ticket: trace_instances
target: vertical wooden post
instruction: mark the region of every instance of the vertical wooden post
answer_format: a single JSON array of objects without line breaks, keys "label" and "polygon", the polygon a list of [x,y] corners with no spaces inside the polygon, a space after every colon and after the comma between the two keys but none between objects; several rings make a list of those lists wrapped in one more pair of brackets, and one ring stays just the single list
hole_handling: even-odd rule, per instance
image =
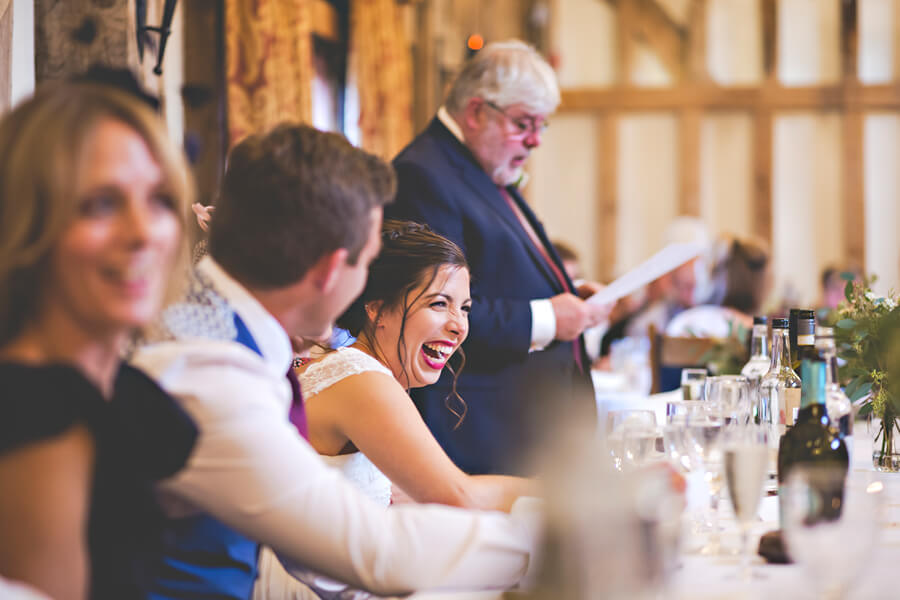
[{"label": "vertical wooden post", "polygon": [[[753,188],[751,196],[753,204],[752,210],[753,220],[751,229],[754,234],[771,244],[773,236],[772,227],[772,190],[774,113],[769,107],[759,106],[754,112],[752,163],[752,176]],[[777,35],[778,22],[777,17],[778,0],[762,0],[760,7],[761,12],[763,77],[762,88],[771,88],[778,86]]]},{"label": "vertical wooden post", "polygon": [[843,167],[842,192],[843,217],[845,234],[844,245],[844,253],[847,259],[865,269],[865,236],[864,127],[865,116],[858,98],[859,81],[857,75],[858,43],[858,0],[845,0],[842,4],[841,41],[843,64],[842,80],[844,91],[844,110],[842,126],[842,163]]},{"label": "vertical wooden post", "polygon": [[598,182],[597,187],[599,196],[596,228],[598,242],[596,246],[599,281],[612,281],[616,261],[618,198],[618,114],[611,112],[598,113],[596,132],[598,140],[599,155]]},{"label": "vertical wooden post", "polygon": [[765,109],[758,109],[754,115],[754,123],[752,161],[753,184],[752,197],[753,207],[752,211],[753,217],[752,232],[770,244],[772,240],[772,154],[773,138],[772,134],[773,124],[772,112]]},{"label": "vertical wooden post", "polygon": [[219,0],[189,0],[182,3],[184,30],[184,83],[183,90],[184,104],[185,144],[193,154],[193,169],[198,190],[198,201],[208,205],[212,203],[218,191],[228,144],[226,137],[224,24],[224,4]]},{"label": "vertical wooden post", "polygon": [[12,47],[12,28],[13,8],[11,0],[0,0],[0,114],[9,109],[11,101]]},{"label": "vertical wooden post", "polygon": [[689,80],[693,83],[703,84],[708,82],[709,78],[706,51],[706,41],[707,33],[706,29],[707,9],[707,0],[694,0],[690,10],[688,34],[685,63]]},{"label": "vertical wooden post", "polygon": [[680,154],[681,159],[680,170],[680,182],[679,209],[680,215],[700,216],[700,159],[701,113],[700,109],[690,108],[681,111],[680,115],[679,132]]},{"label": "vertical wooden post", "polygon": [[624,86],[630,85],[631,81],[631,72],[633,61],[633,42],[631,38],[631,31],[633,31],[634,7],[632,0],[621,0],[618,4],[616,33],[617,31],[618,72],[617,76],[619,85]]}]

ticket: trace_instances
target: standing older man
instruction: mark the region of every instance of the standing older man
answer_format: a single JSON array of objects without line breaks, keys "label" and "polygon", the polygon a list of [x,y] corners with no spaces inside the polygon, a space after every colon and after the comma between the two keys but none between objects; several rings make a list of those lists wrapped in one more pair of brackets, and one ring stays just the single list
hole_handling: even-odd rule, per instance
[{"label": "standing older man", "polygon": [[475,473],[523,471],[523,461],[559,418],[593,417],[595,408],[581,332],[603,320],[607,311],[582,300],[595,286],[574,287],[539,221],[516,190],[529,153],[540,144],[548,115],[558,106],[560,95],[552,68],[530,47],[518,40],[487,45],[463,67],[436,118],[394,161],[399,181],[396,203],[386,209],[386,216],[424,222],[459,245],[465,251],[472,270],[473,305],[469,338],[464,345],[467,361],[456,388],[469,407],[467,417],[457,429],[457,418],[444,406],[453,381],[447,372],[436,385],[412,391],[414,399],[437,440],[462,469]]}]

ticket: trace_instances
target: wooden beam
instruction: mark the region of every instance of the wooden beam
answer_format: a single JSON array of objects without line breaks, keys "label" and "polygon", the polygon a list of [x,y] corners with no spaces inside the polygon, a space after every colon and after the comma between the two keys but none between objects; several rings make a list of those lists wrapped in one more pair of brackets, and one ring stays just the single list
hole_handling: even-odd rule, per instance
[{"label": "wooden beam", "polygon": [[643,42],[652,49],[676,82],[682,78],[685,50],[686,33],[655,0],[631,0],[620,4],[620,11],[627,3],[633,6],[633,17],[626,22],[630,29],[623,30],[634,38]]},{"label": "wooden beam", "polygon": [[872,108],[859,91],[867,89],[859,84],[857,69],[858,59],[858,0],[844,0],[841,5],[842,9],[841,19],[842,74],[845,96],[845,105],[842,123],[842,201],[844,228],[844,256],[852,263],[858,264],[865,272],[865,230],[864,131],[864,108]]},{"label": "wooden beam", "polygon": [[688,109],[681,112],[679,137],[680,151],[680,189],[679,206],[681,215],[700,216],[700,148],[701,126],[701,111],[694,109]]},{"label": "wooden beam", "polygon": [[633,64],[634,44],[631,33],[634,28],[633,23],[636,17],[634,13],[634,6],[631,0],[623,0],[617,3],[617,53],[618,81],[620,85],[629,85],[631,81],[631,73]]},{"label": "wooden beam", "polygon": [[696,83],[707,83],[709,79],[706,51],[707,21],[707,0],[693,0],[690,9],[685,66],[688,79]]},{"label": "wooden beam", "polygon": [[845,81],[857,81],[858,51],[858,4],[857,0],[842,0],[841,5],[841,34],[842,66],[842,74]]},{"label": "wooden beam", "polygon": [[9,109],[11,104],[12,47],[12,24],[13,12],[10,0],[0,0],[0,114]]},{"label": "wooden beam", "polygon": [[692,108],[708,110],[754,110],[758,108],[773,110],[840,110],[850,102],[870,110],[900,110],[900,84],[893,83],[880,85],[827,85],[796,87],[787,87],[775,85],[746,86],[685,85],[668,88],[641,88],[636,86],[601,88],[576,88],[563,90],[561,111],[609,110],[622,111],[677,110]]},{"label": "wooden beam", "polygon": [[863,138],[864,116],[861,110],[851,109],[844,113],[842,121],[842,159],[843,171],[842,184],[843,228],[845,236],[844,243],[844,255],[846,259],[865,268],[865,229],[864,143]]},{"label": "wooden beam", "polygon": [[598,193],[596,230],[598,234],[596,249],[599,280],[605,282],[612,281],[616,262],[618,199],[618,115],[613,112],[606,112],[599,115],[596,131],[598,140],[599,156],[598,180],[597,185]]},{"label": "wooden beam", "polygon": [[763,109],[756,112],[754,116],[754,122],[752,160],[753,187],[752,196],[752,229],[753,233],[771,244],[772,238],[772,194],[773,120],[771,111]]},{"label": "wooden beam", "polygon": [[[184,82],[182,95],[184,102],[184,119],[186,147],[192,148],[192,168],[196,182],[199,202],[212,205],[218,194],[228,146],[226,121],[225,90],[224,4],[219,0],[190,0],[182,4],[184,19]],[[200,231],[194,230],[194,235],[199,235]]]},{"label": "wooden beam", "polygon": [[765,80],[772,81],[777,81],[777,57],[777,9],[778,5],[777,0],[761,0],[760,8],[761,12],[762,48],[762,55],[763,76]]}]

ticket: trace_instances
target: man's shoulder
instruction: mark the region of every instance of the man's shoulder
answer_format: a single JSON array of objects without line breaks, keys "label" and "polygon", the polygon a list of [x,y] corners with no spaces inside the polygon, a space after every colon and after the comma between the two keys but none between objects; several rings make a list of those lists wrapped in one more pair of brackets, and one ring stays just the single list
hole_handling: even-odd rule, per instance
[{"label": "man's shoulder", "polygon": [[446,165],[447,158],[460,152],[459,144],[449,132],[441,131],[442,124],[431,122],[433,123],[418,135],[392,160],[395,167],[403,165],[415,165],[425,169],[431,168],[438,169]]}]

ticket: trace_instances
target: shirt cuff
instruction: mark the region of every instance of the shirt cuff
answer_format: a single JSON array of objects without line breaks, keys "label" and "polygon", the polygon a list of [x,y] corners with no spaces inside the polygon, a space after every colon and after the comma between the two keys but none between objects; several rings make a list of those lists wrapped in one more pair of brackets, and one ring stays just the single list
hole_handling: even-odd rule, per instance
[{"label": "shirt cuff", "polygon": [[531,345],[529,351],[532,352],[542,350],[555,338],[556,332],[556,322],[555,313],[550,299],[537,299],[530,302],[532,317],[532,334]]}]

